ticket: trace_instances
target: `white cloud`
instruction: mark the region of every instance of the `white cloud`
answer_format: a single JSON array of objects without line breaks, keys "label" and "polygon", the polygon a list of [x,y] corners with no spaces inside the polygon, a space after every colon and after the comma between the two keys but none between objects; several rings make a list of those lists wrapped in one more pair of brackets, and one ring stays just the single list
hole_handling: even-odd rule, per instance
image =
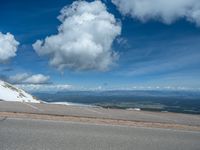
[{"label": "white cloud", "polygon": [[23,74],[17,74],[13,76],[8,77],[8,81],[12,83],[19,83],[25,81],[23,80],[27,78],[30,76],[26,73],[21,73]]},{"label": "white cloud", "polygon": [[31,75],[26,73],[21,73],[23,74],[17,74],[13,76],[9,77],[9,79],[8,79],[11,83],[18,84],[44,84],[48,83],[48,82],[50,78],[51,77],[40,74]]},{"label": "white cloud", "polygon": [[72,85],[66,84],[19,84],[15,86],[19,86],[17,87],[21,88],[27,91],[34,92],[48,92],[52,91],[53,92],[64,91],[72,89]]},{"label": "white cloud", "polygon": [[49,76],[45,76],[41,74],[35,74],[37,75],[32,75],[24,80],[24,83],[39,84],[47,83],[49,79]]},{"label": "white cloud", "polygon": [[0,63],[7,61],[11,58],[15,56],[16,56],[17,48],[19,44],[19,42],[15,40],[14,36],[12,34],[8,33],[4,34],[0,32]]},{"label": "white cloud", "polygon": [[112,0],[112,1],[118,8],[120,12],[124,15],[128,15],[138,19],[145,22],[151,19],[161,21],[167,24],[169,24],[177,20],[177,19],[184,18],[189,21],[195,23],[196,23],[196,25],[200,26],[200,1],[198,0]]},{"label": "white cloud", "polygon": [[112,44],[114,40],[121,32],[121,27],[120,23],[116,21],[115,17],[107,11],[106,7],[101,1],[97,1],[92,2],[80,1],[73,2],[73,4],[65,7],[61,10],[61,15],[57,17],[62,23],[58,29],[58,34],[49,36],[44,39],[46,40],[37,40],[33,45],[33,47],[40,56],[48,56],[50,60],[50,65],[54,66],[60,70],[63,70],[67,68],[77,70],[98,70],[103,71],[108,69],[111,64],[116,60],[117,56],[116,52],[111,49]]}]

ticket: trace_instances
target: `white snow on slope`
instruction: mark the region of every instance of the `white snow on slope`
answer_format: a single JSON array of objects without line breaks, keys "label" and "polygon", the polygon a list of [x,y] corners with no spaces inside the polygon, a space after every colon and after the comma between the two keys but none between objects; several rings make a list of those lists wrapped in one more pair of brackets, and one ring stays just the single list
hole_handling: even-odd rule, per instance
[{"label": "white snow on slope", "polygon": [[5,101],[12,101],[25,102],[36,103],[40,103],[40,101],[35,98],[31,95],[27,93],[21,89],[18,88],[8,83],[1,80],[0,81],[0,100]]}]

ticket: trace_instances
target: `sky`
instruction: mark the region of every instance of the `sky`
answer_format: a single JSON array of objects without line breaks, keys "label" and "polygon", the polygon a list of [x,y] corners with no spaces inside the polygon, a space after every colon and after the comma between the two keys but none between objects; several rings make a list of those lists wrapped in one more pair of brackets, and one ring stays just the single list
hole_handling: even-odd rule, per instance
[{"label": "sky", "polygon": [[74,90],[150,90],[159,89],[186,90],[184,89],[200,90],[200,0],[171,0],[167,1],[163,0],[107,0],[97,1],[45,0],[1,0],[0,5],[0,78],[25,89],[29,91]]}]

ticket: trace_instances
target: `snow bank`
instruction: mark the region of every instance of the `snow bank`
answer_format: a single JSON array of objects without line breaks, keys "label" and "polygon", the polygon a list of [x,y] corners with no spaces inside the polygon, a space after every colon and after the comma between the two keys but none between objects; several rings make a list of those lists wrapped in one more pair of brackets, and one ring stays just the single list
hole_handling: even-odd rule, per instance
[{"label": "snow bank", "polygon": [[12,101],[25,102],[36,103],[40,103],[40,101],[35,98],[31,95],[27,93],[21,89],[18,88],[8,83],[1,80],[0,81],[0,100],[5,101]]}]

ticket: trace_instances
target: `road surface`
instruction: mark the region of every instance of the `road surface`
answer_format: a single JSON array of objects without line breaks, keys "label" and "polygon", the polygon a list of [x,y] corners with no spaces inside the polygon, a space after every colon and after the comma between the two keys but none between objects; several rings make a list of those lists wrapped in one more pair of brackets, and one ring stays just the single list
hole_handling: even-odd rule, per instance
[{"label": "road surface", "polygon": [[132,127],[119,126],[105,125],[98,125],[86,123],[79,123],[56,121],[30,120],[32,119],[12,119],[0,118],[0,149],[3,150],[200,150],[200,132],[163,129],[144,128]]}]

